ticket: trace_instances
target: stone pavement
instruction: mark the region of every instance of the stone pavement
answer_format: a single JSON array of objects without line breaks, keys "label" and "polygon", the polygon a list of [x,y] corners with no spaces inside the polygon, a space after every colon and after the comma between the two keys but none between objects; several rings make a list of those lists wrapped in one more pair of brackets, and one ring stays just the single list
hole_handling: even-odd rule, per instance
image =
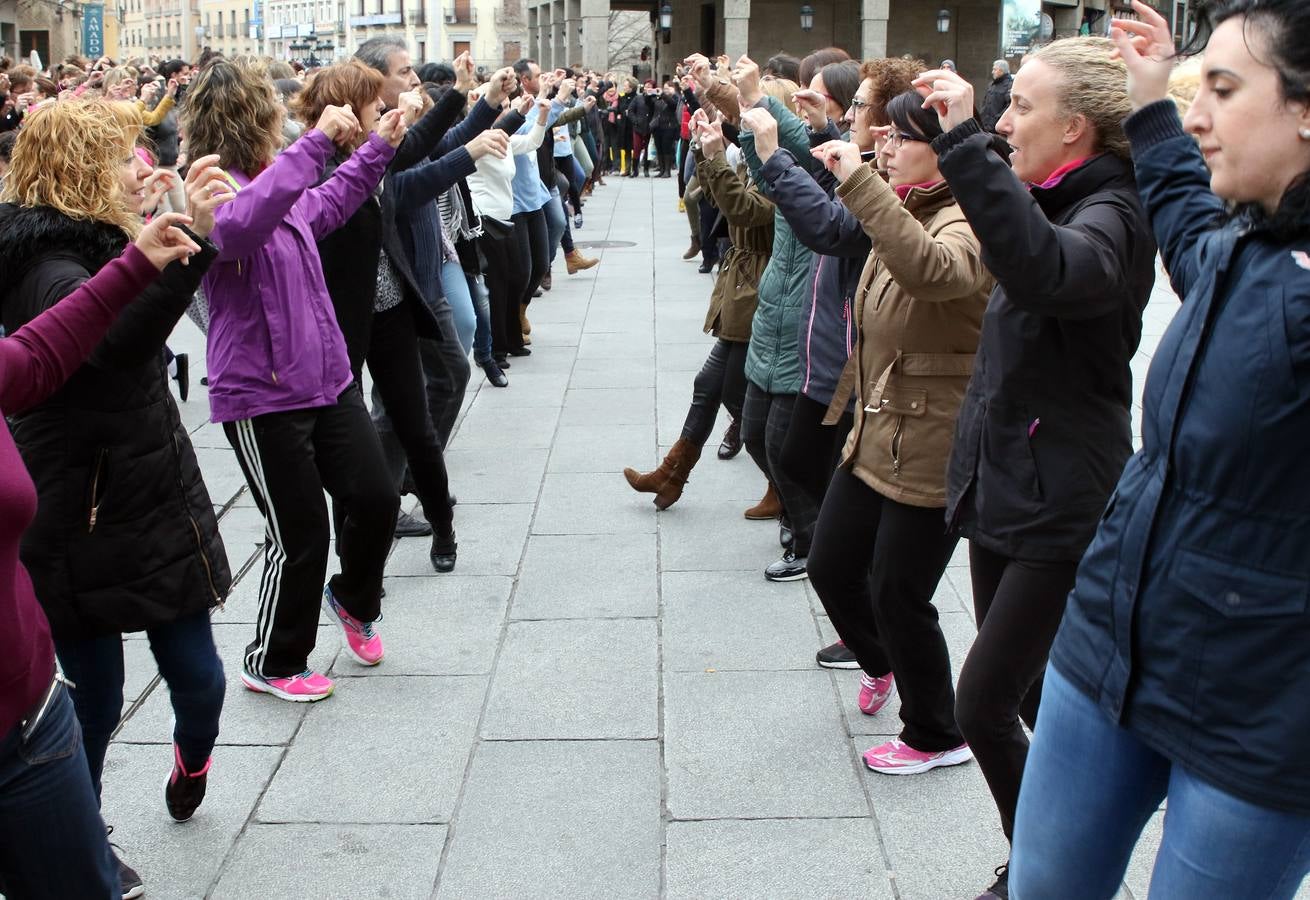
[{"label": "stone pavement", "polygon": [[[324,626],[312,664],[337,678],[337,695],[317,705],[293,705],[243,691],[238,680],[241,651],[253,632],[263,526],[220,428],[207,423],[202,338],[184,319],[171,346],[191,353],[193,396],[184,407],[238,581],[213,626],[230,681],[208,800],[191,823],[176,826],[163,809],[162,786],[171,762],[170,709],[143,638],[126,639],[128,708],[105,770],[104,814],[154,898],[641,898],[973,898],[1007,853],[983,779],[974,764],[906,779],[864,772],[858,753],[898,728],[894,705],[870,720],[856,711],[857,673],[817,670],[812,654],[834,635],[807,583],[768,584],[761,570],[779,554],[776,528],[741,517],[765,485],[746,453],[721,463],[709,449],[680,504],[662,514],[625,486],[622,466],[652,467],[680,432],[694,376],[711,345],[701,328],[712,280],[679,258],[688,239],[671,180],[613,181],[588,204],[577,240],[630,242],[600,251],[600,267],[570,278],[557,263],[554,290],[531,306],[534,355],[514,360],[507,391],[475,379],[449,458],[460,548],[454,575],[432,573],[425,540],[398,541],[387,569],[383,665],[367,671],[344,658],[335,631]],[[936,597],[957,672],[975,632],[963,545]],[[1155,817],[1121,896],[1144,898],[1160,820]],[[1176,303],[1165,288],[1151,305],[1139,376]]]}]

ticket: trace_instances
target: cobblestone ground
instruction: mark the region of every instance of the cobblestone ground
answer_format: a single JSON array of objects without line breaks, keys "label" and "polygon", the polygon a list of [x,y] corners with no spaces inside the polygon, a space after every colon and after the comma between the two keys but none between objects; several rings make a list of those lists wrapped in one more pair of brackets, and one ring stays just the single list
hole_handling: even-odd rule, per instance
[{"label": "cobblestone ground", "polygon": [[[807,583],[768,584],[761,570],[779,554],[776,528],[741,517],[765,485],[746,453],[726,463],[707,453],[680,504],[662,514],[625,486],[621,468],[653,466],[679,433],[694,377],[711,343],[700,330],[712,281],[680,258],[688,239],[671,180],[613,181],[588,204],[576,240],[626,242],[600,251],[600,267],[570,278],[557,260],[554,290],[532,305],[533,356],[514,360],[507,391],[475,379],[449,457],[460,547],[456,574],[434,575],[423,539],[398,541],[387,569],[383,665],[366,671],[344,658],[337,634],[324,626],[312,663],[338,680],[336,696],[318,705],[293,705],[243,691],[236,676],[255,614],[263,525],[220,428],[208,424],[202,338],[185,319],[171,345],[191,354],[193,396],[184,407],[238,582],[213,626],[230,685],[207,801],[191,823],[170,822],[160,796],[171,761],[169,702],[143,638],[126,639],[128,708],[105,770],[104,815],[154,898],[283,898],[788,898],[843,897],[959,900],[979,893],[1007,852],[983,779],[975,764],[905,779],[864,772],[858,753],[898,728],[895,705],[870,720],[856,711],[857,675],[816,669],[813,652],[835,636]],[[963,545],[936,596],[957,672],[975,632]],[[1177,302],[1162,288],[1148,311],[1138,379]],[[1145,898],[1159,815],[1148,829],[1121,896]]]}]

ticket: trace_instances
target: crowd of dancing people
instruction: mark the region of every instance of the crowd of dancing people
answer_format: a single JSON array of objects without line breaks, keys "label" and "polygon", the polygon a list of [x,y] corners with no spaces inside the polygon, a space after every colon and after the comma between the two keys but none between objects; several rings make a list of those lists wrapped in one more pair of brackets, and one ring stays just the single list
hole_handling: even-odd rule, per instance
[{"label": "crowd of dancing people", "polygon": [[[305,73],[269,60],[209,58],[150,67],[74,60],[45,72],[5,72],[0,214],[0,546],[0,890],[8,899],[141,897],[142,880],[110,844],[98,807],[106,754],[123,707],[123,632],[145,632],[172,702],[174,762],[163,792],[170,817],[188,821],[204,799],[227,683],[209,620],[233,582],[204,477],[172,392],[186,398],[188,365],[165,345],[183,315],[205,331],[208,399],[266,525],[254,636],[238,663],[245,688],[292,703],[327,699],[335,684],[309,666],[322,609],[358,665],[382,662],[383,571],[395,535],[430,536],[434,572],[456,568],[455,502],[444,456],[475,363],[494,387],[507,387],[510,360],[531,354],[530,311],[562,249],[569,275],[598,264],[572,244],[588,198],[607,176],[675,178],[703,272],[716,272],[704,328],[714,336],[679,438],[656,470],[623,474],[662,511],[680,501],[723,407],[730,418],[717,455],[748,454],[768,485],[746,517],[777,521],[782,556],[762,573],[771,582],[808,578],[839,638],[815,662],[861,673],[853,705],[870,717],[899,697],[900,733],[862,754],[871,773],[908,776],[977,761],[1011,850],[978,900],[1114,897],[1146,821],[1168,800],[1150,896],[1292,898],[1310,870],[1310,492],[1299,466],[1310,450],[1310,176],[1310,8],[1296,0],[1213,0],[1194,41],[1179,53],[1167,21],[1141,2],[1104,37],[1063,38],[1032,51],[1015,71],[998,59],[982,104],[955,69],[902,58],[853,60],[836,48],[757,62],[693,55],[664,83],[539,66],[530,59],[481,75],[469,57],[414,68],[403,40],[374,38],[348,60]],[[956,681],[933,598],[961,539],[966,541],[977,632]],[[1132,452],[1133,359],[1158,269],[1182,301],[1146,376],[1140,450]],[[420,500],[422,516],[398,513],[404,492]]]}]

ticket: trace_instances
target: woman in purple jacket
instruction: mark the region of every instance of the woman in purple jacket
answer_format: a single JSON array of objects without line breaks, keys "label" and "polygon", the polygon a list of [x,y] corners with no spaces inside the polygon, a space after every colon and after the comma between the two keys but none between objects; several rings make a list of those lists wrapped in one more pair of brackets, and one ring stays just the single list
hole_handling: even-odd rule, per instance
[{"label": "woman in purple jacket", "polygon": [[[315,644],[320,590],[323,605],[343,631],[348,653],[362,665],[377,665],[384,651],[373,624],[380,614],[381,581],[399,504],[346,350],[323,278],[316,242],[345,223],[377,186],[405,131],[398,110],[379,119],[380,106],[357,110],[329,105],[312,129],[279,156],[283,110],[268,79],[240,62],[218,61],[205,68],[190,86],[184,124],[193,157],[216,152],[238,195],[219,210],[211,238],[221,251],[203,281],[211,312],[207,354],[213,420],[222,424],[266,523],[265,564],[260,589],[256,633],[245,654],[241,681],[250,689],[291,701],[317,701],[332,694],[332,680],[308,668],[308,657]],[[324,589],[330,534],[324,489],[348,511],[337,536],[341,570]],[[377,129],[328,180],[315,187],[337,144]]]}]

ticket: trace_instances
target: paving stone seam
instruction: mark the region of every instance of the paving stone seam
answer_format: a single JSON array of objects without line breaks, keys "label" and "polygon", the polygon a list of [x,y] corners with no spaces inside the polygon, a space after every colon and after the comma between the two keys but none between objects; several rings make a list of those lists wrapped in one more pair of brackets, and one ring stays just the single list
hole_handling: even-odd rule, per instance
[{"label": "paving stone seam", "polygon": [[[458,831],[458,822],[480,746],[484,741],[482,733],[497,676],[499,664],[513,619],[512,610],[537,515],[549,470],[550,456],[554,451],[563,416],[557,413],[546,459],[538,485],[532,511],[524,537],[501,623],[500,631],[473,737],[449,820],[446,824],[447,829],[429,897],[436,900],[442,880]],[[470,414],[478,398],[487,385],[484,379],[471,399],[467,401],[461,414],[460,423]],[[596,289],[596,281],[592,279],[586,297],[586,309],[583,313],[584,333],[586,316]],[[573,348],[574,357],[565,384],[571,382],[577,363],[578,348]],[[455,442],[458,432],[452,432],[451,449],[459,450]],[[512,382],[508,390],[513,390]]]}]

